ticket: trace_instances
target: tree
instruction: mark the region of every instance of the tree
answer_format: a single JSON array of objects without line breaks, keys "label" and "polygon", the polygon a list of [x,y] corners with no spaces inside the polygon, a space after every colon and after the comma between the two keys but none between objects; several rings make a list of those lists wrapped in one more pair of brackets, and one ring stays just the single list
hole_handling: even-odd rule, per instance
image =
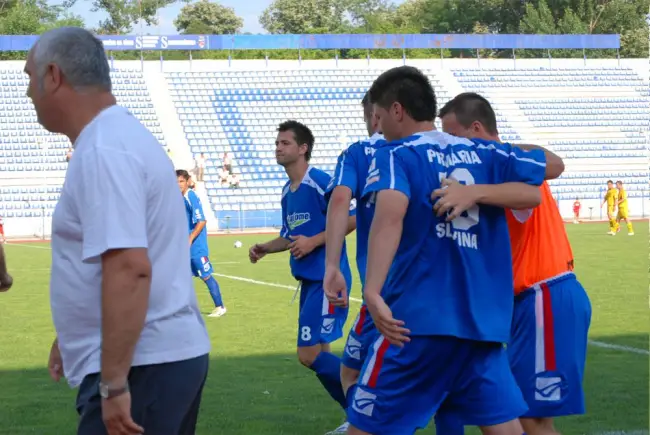
[{"label": "tree", "polygon": [[[179,1],[186,2],[190,0],[92,0],[91,12],[103,11],[108,15],[107,19],[100,22],[96,32],[100,34],[122,34],[131,32],[134,24],[142,20],[148,25],[154,25],[158,24],[157,17],[158,10],[168,6]],[[73,6],[77,0],[66,0],[63,4],[67,7]]]},{"label": "tree", "polygon": [[201,0],[200,2],[184,5],[174,23],[178,31],[184,34],[232,34],[239,33],[243,25],[243,19],[235,14],[234,8],[226,7],[217,3],[212,3],[207,0]]},{"label": "tree", "polygon": [[345,19],[345,14],[347,10],[347,0],[275,0],[261,14],[259,21],[263,28],[270,33],[293,34],[324,33],[339,33],[342,29],[346,29],[350,26]]}]

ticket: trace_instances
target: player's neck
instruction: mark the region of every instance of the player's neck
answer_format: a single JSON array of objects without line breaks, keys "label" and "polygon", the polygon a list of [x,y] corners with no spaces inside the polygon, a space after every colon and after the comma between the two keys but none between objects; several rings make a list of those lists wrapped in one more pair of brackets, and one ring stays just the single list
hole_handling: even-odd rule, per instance
[{"label": "player's neck", "polygon": [[106,92],[79,95],[75,102],[71,104],[67,118],[68,122],[61,130],[62,134],[66,135],[74,146],[75,142],[83,129],[100,113],[104,110],[116,104],[116,98],[110,93]]},{"label": "player's neck", "polygon": [[424,121],[420,122],[414,121],[405,126],[402,132],[402,137],[406,137],[411,136],[418,133],[437,130],[433,121]]},{"label": "player's neck", "polygon": [[285,171],[290,181],[291,187],[294,188],[298,186],[302,182],[309,167],[308,161],[302,160],[298,160],[292,164],[285,167]]}]

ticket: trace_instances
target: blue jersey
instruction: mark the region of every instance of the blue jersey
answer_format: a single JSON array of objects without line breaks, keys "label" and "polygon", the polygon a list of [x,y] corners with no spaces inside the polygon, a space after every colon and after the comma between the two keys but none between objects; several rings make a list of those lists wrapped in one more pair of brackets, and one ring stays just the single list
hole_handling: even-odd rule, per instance
[{"label": "blue jersey", "polygon": [[[188,189],[184,196],[189,228],[189,235],[193,232],[197,224],[206,221],[200,200],[194,191],[190,189]],[[208,256],[209,255],[207,239],[207,226],[204,227],[199,234],[194,240],[191,246],[190,253],[192,258]]]},{"label": "blue jersey", "polygon": [[[312,237],[324,231],[326,224],[327,205],[324,195],[331,178],[326,172],[310,166],[296,191],[291,191],[289,182],[283,187],[281,204],[282,212],[282,227],[280,236],[291,240],[290,236],[301,236]],[[305,257],[299,260],[292,256],[290,258],[291,274],[297,279],[302,280],[322,281],[325,273],[325,246],[321,245]],[[344,242],[341,258],[341,271],[349,276],[350,272],[346,251],[346,247]],[[351,210],[352,215],[355,210]]]},{"label": "blue jersey", "polygon": [[362,285],[365,283],[368,238],[374,212],[374,205],[361,199],[369,167],[376,150],[386,142],[381,134],[376,133],[366,141],[360,141],[351,145],[339,155],[334,175],[328,186],[327,194],[331,193],[336,186],[347,186],[352,192],[352,198],[357,200],[356,215],[356,228],[357,244],[356,261]]},{"label": "blue jersey", "polygon": [[377,192],[388,189],[399,191],[408,197],[409,203],[404,219],[402,237],[382,292],[396,319],[403,320],[413,335],[441,335],[481,341],[507,342],[510,335],[513,307],[513,279],[509,236],[504,209],[477,205],[450,223],[436,216],[432,209],[431,192],[440,187],[442,178],[452,178],[463,184],[495,184],[507,182],[522,182],[539,186],[544,181],[546,162],[542,150],[524,151],[511,145],[479,140],[468,140],[434,131],[414,135],[393,143],[397,147],[382,147],[376,153],[370,168],[364,194],[374,199]]}]

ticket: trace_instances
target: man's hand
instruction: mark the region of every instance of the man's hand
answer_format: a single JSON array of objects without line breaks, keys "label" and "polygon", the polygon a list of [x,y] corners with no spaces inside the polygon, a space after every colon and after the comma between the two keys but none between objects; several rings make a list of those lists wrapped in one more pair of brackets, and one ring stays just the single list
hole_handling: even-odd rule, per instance
[{"label": "man's hand", "polygon": [[8,274],[2,274],[4,275],[0,275],[0,292],[4,292],[10,289],[13,283],[13,278]]},{"label": "man's hand", "polygon": [[58,339],[55,339],[51,347],[48,363],[48,367],[49,373],[52,379],[57,382],[63,377],[64,373],[63,368],[63,364],[60,352],[58,345]]},{"label": "man's hand", "polygon": [[366,304],[376,327],[380,332],[390,343],[402,348],[405,343],[410,341],[408,335],[411,331],[404,327],[404,322],[393,318],[392,312],[383,299],[379,294],[372,294],[366,293],[365,298]]},{"label": "man's hand", "polygon": [[131,394],[127,392],[118,396],[107,399],[102,399],[102,417],[108,433],[108,435],[138,435],[144,433],[144,429],[133,421],[131,414]]},{"label": "man's hand", "polygon": [[267,250],[263,244],[254,244],[249,250],[249,258],[250,262],[254,264],[258,262],[260,260],[267,254]]},{"label": "man's hand", "polygon": [[431,199],[434,203],[433,209],[438,217],[448,212],[446,221],[450,221],[458,217],[464,212],[476,205],[476,197],[473,193],[471,186],[466,186],[453,179],[443,179],[441,183],[441,188],[434,190],[431,195]]},{"label": "man's hand", "polygon": [[338,267],[332,266],[327,266],[326,269],[323,284],[324,291],[328,300],[332,305],[340,307],[347,307],[348,303],[347,284],[343,275]]},{"label": "man's hand", "polygon": [[296,236],[289,236],[292,241],[288,246],[292,255],[297,259],[301,259],[309,254],[315,249],[316,245],[311,238],[305,236],[300,235]]}]

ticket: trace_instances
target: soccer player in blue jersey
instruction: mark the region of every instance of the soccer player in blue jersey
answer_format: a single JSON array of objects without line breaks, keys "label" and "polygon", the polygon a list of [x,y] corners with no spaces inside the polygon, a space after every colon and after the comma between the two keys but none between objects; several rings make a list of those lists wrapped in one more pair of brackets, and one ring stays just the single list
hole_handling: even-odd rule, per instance
[{"label": "soccer player in blue jersey", "polygon": [[[357,223],[357,250],[356,261],[362,285],[365,279],[368,235],[374,209],[370,204],[361,203],[360,201],[369,165],[377,148],[386,143],[383,136],[378,131],[378,122],[366,93],[362,101],[365,122],[370,139],[354,143],[341,153],[338,159],[336,168],[327,190],[329,202],[327,220],[326,261],[325,287],[326,293],[331,293],[331,300],[336,304],[347,304],[344,276],[339,268],[341,251],[347,230],[348,206],[353,198],[357,201],[356,215]],[[355,383],[364,360],[366,349],[363,344],[362,336],[367,336],[362,332],[372,328],[372,322],[365,305],[362,306],[348,337],[342,362],[342,369],[341,373],[344,391]]]},{"label": "soccer player in blue jersey", "polygon": [[207,286],[215,307],[208,317],[220,317],[226,314],[226,308],[223,303],[219,285],[213,275],[213,268],[209,259],[209,252],[207,238],[206,220],[202,208],[200,200],[194,191],[189,187],[190,177],[189,173],[185,170],[177,170],[176,173],[180,189],[184,197],[189,227],[189,239],[191,263],[191,268],[194,276],[201,278]]},{"label": "soccer player in blue jersey", "polygon": [[[547,174],[546,156],[541,150],[524,151],[509,145],[477,140],[471,141],[430,130],[436,113],[435,95],[427,78],[415,68],[399,67],[385,72],[373,84],[369,92],[380,127],[387,140],[395,141],[377,150],[370,166],[363,195],[376,206],[370,234],[364,298],[379,333],[366,360],[348,412],[349,434],[410,434],[427,425],[434,413],[453,415],[465,424],[480,426],[483,433],[493,435],[521,435],[523,431],[517,418],[528,409],[510,371],[503,345],[509,338],[512,309],[512,273],[508,233],[503,209],[477,203],[485,202],[483,185],[510,182],[519,182],[539,187]],[[444,186],[452,187],[459,183],[477,186],[469,191],[465,202],[453,202],[444,195]],[[434,206],[429,195],[437,189],[442,197]]]},{"label": "soccer player in blue jersey", "polygon": [[[369,164],[376,149],[385,142],[383,137],[378,131],[378,121],[373,112],[367,92],[362,101],[364,119],[370,139],[354,143],[340,154],[334,174],[327,188],[328,204],[326,240],[326,269],[324,281],[324,287],[327,297],[334,305],[347,306],[347,285],[340,267],[341,254],[348,228],[348,209],[352,200],[357,201],[356,214],[356,224],[357,246],[356,261],[362,285],[365,279],[368,234],[374,208],[360,202]],[[347,398],[351,397],[349,390],[356,382],[368,349],[367,344],[371,341],[364,338],[371,337],[375,330],[366,307],[363,303],[348,336],[341,362],[341,382]],[[346,422],[330,434],[345,433],[348,426]]]},{"label": "soccer player in blue jersey", "polygon": [[[318,378],[330,395],[345,409],[346,403],[340,380],[340,359],[330,351],[330,343],[341,338],[348,311],[347,307],[335,307],[327,300],[323,288],[325,261],[325,228],[327,207],[325,191],[330,181],[330,175],[309,165],[314,143],[314,136],[308,127],[296,121],[287,121],[279,125],[276,143],[276,157],[278,164],[284,167],[289,180],[282,190],[282,228],[279,237],[265,243],[252,246],[249,252],[250,262],[256,263],[267,254],[291,250],[290,263],[292,275],[301,283],[297,348],[298,358],[301,363],[315,372]],[[340,265],[348,291],[351,285],[351,273],[344,244],[341,249]],[[352,231],[356,224],[353,210],[351,210],[348,225],[348,232]]]}]

